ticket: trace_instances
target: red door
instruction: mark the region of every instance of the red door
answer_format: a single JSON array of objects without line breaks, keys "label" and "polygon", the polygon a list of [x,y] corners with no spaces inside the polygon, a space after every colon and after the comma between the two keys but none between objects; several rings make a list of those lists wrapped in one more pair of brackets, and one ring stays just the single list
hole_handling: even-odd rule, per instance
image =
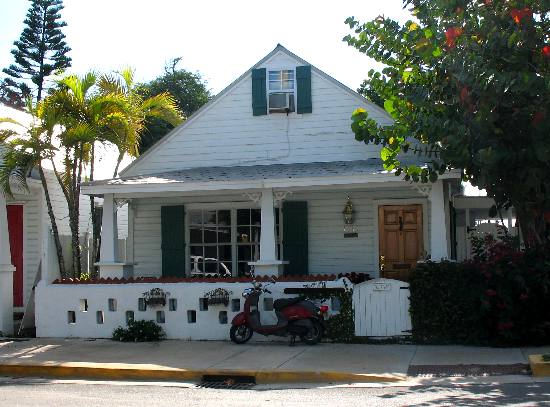
[{"label": "red door", "polygon": [[7,205],[8,224],[8,228],[10,240],[11,260],[16,269],[13,278],[13,305],[17,307],[23,307],[23,205]]}]

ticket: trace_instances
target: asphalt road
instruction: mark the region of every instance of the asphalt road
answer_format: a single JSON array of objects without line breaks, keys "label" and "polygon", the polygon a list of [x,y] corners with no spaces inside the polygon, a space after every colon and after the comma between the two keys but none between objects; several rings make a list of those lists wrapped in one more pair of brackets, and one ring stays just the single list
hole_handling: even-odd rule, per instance
[{"label": "asphalt road", "polygon": [[252,390],[221,390],[178,387],[109,383],[99,384],[91,382],[55,383],[42,379],[16,379],[0,378],[0,398],[2,406],[54,406],[58,407],[101,406],[131,407],[208,406],[224,407],[233,406],[331,406],[509,406],[550,406],[550,383],[511,384],[493,385],[470,385],[447,387],[439,386],[347,388],[326,388],[276,389],[259,386]]}]

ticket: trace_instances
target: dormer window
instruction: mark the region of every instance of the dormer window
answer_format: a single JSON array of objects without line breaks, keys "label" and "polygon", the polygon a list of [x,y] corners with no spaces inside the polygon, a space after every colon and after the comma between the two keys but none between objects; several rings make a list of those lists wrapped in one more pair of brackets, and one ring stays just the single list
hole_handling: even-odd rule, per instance
[{"label": "dormer window", "polygon": [[270,70],[268,73],[268,108],[270,113],[287,113],[295,111],[295,74],[294,70]]},{"label": "dormer window", "polygon": [[302,66],[297,66],[292,69],[268,70],[261,68],[252,69],[252,112],[254,116],[260,116],[267,115],[271,113],[286,113],[295,112],[298,114],[303,114],[312,113],[311,70],[311,66],[306,65]]}]

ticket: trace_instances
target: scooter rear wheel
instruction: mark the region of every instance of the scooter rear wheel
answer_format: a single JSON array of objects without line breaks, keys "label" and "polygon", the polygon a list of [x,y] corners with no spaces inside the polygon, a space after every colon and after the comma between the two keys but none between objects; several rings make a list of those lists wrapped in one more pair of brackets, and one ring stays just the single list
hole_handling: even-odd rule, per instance
[{"label": "scooter rear wheel", "polygon": [[304,335],[300,336],[300,338],[305,344],[310,345],[314,345],[318,343],[322,338],[323,334],[323,329],[320,323],[312,318],[311,323],[312,321],[312,326],[309,330],[306,335]]},{"label": "scooter rear wheel", "polygon": [[243,344],[247,342],[252,336],[253,332],[251,328],[247,325],[233,325],[230,330],[230,337],[233,342],[237,344]]}]

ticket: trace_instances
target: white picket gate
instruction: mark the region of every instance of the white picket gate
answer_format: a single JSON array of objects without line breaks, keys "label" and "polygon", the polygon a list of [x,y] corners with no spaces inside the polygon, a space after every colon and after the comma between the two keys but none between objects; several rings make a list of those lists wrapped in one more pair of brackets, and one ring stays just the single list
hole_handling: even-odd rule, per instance
[{"label": "white picket gate", "polygon": [[409,284],[401,281],[389,279],[375,279],[354,286],[353,297],[353,303],[355,319],[355,336],[384,337],[410,335],[411,325],[411,321],[409,311]]}]

